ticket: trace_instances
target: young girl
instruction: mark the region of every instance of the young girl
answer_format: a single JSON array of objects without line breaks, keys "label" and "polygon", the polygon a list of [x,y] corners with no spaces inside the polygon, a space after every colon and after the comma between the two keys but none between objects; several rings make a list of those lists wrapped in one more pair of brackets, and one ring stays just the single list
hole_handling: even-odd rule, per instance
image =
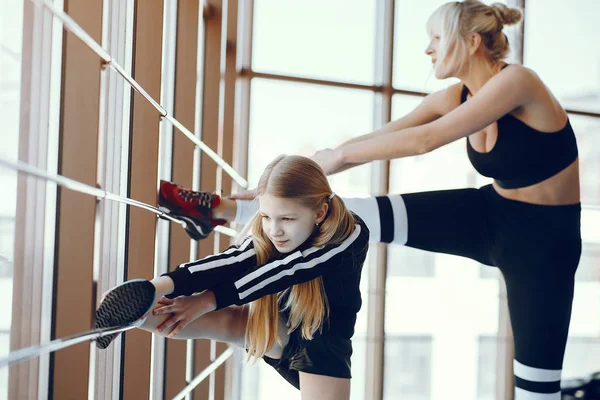
[{"label": "young girl", "polygon": [[[222,253],[184,264],[173,271],[149,281],[140,280],[127,282],[108,293],[97,311],[97,327],[129,324],[146,314],[154,305],[154,299],[166,296],[142,323],[141,328],[174,338],[208,338],[246,347],[249,357],[262,357],[292,384],[301,390],[302,398],[349,399],[351,342],[357,314],[361,306],[360,284],[361,272],[368,248],[369,232],[362,220],[348,211],[340,198],[333,193],[321,168],[310,159],[298,156],[281,156],[268,165],[260,179],[257,191],[259,210],[249,223],[252,235]],[[113,340],[105,337],[96,342],[103,349]]]},{"label": "young girl", "polygon": [[[487,265],[498,267],[504,276],[514,338],[515,359],[513,364],[516,400],[560,400],[561,371],[569,327],[574,289],[574,278],[581,252],[580,218],[581,214],[577,142],[566,112],[535,72],[520,65],[508,65],[503,60],[510,50],[503,27],[518,23],[522,18],[522,12],[499,3],[489,6],[477,0],[449,2],[438,8],[427,22],[431,41],[425,52],[431,58],[437,79],[456,77],[460,82],[424,98],[423,102],[409,114],[371,133],[357,137],[335,148],[320,151],[312,157],[329,175],[375,160],[386,160],[423,154],[464,137],[468,157],[475,169],[485,176],[493,178],[494,182],[478,189],[470,188],[344,200],[347,206],[364,220],[370,228],[372,240],[405,245],[429,251],[465,256]],[[159,203],[191,221],[187,230],[198,232],[199,238],[208,233],[195,230],[196,225],[210,226],[225,219],[243,220],[253,205],[238,199],[254,197],[252,192],[236,195],[237,201],[204,203],[178,208],[177,203],[184,202],[175,187],[164,183]]]}]

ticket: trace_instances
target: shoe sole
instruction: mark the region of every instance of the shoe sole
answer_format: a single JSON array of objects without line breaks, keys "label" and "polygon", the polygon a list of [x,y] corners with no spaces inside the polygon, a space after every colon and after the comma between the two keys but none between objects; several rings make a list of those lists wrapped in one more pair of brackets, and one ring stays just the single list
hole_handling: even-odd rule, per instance
[{"label": "shoe sole", "polygon": [[[150,281],[141,279],[128,281],[116,287],[108,293],[100,305],[96,312],[94,329],[115,328],[129,326],[134,324],[144,316],[150,310],[155,301],[156,291],[154,286]],[[106,349],[118,334],[118,333],[101,337],[96,340],[96,346],[101,349]]]}]

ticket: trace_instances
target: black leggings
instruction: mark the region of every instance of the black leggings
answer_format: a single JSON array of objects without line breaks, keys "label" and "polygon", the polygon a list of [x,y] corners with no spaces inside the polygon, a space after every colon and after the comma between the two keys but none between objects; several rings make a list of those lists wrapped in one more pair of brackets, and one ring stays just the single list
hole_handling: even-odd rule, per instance
[{"label": "black leggings", "polygon": [[[581,255],[580,205],[553,206],[537,205],[507,199],[500,196],[490,184],[479,189],[466,189],[426,192],[401,195],[405,205],[407,222],[406,245],[418,249],[467,257],[487,265],[498,267],[504,276],[514,337],[515,355],[514,367],[517,399],[560,400],[560,377],[570,320],[574,286],[574,276]],[[393,242],[392,224],[398,224],[390,206],[384,206],[392,196],[385,196],[377,199],[382,231],[381,237]]]}]

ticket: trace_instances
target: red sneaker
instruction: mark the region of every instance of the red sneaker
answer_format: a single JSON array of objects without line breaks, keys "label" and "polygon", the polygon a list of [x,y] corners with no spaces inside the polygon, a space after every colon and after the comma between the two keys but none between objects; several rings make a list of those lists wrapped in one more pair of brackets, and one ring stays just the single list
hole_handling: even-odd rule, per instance
[{"label": "red sneaker", "polygon": [[159,207],[172,217],[185,222],[185,230],[192,239],[199,240],[206,238],[213,230],[215,226],[224,225],[228,221],[220,219],[213,219],[211,210],[219,205],[221,199],[218,195],[211,193],[194,191],[180,186],[170,182],[161,180],[159,194]]}]

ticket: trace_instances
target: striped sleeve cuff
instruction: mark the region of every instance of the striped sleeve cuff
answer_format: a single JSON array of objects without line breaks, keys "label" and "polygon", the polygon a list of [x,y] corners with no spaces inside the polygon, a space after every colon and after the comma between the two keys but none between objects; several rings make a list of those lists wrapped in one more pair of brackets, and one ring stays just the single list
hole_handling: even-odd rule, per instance
[{"label": "striped sleeve cuff", "polygon": [[213,293],[215,297],[216,303],[216,311],[239,302],[239,295],[236,287],[233,282],[226,282],[214,288],[210,289]]},{"label": "striped sleeve cuff", "polygon": [[168,276],[173,280],[174,284],[174,290],[171,294],[164,296],[171,299],[181,296],[187,296],[191,295],[196,292],[191,284],[192,283],[190,271],[186,268],[178,268],[172,271],[163,274],[160,276]]}]

